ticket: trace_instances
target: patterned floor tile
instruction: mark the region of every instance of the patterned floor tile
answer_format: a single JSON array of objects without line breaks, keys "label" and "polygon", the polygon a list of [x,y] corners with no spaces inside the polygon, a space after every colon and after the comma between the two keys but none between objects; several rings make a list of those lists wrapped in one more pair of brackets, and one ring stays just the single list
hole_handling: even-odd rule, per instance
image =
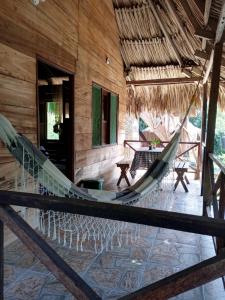
[{"label": "patterned floor tile", "polygon": [[135,290],[139,288],[141,284],[142,274],[136,270],[127,270],[123,276],[120,282],[120,287],[131,292],[131,291]]},{"label": "patterned floor tile", "polygon": [[[166,277],[186,267],[197,263],[201,260],[207,259],[215,254],[211,237],[204,236],[148,226],[137,226],[129,223],[121,234],[120,239],[114,240],[114,247],[100,253],[95,253],[92,241],[83,243],[83,251],[78,252],[74,249],[69,249],[47,238],[47,241],[55,250],[73,269],[79,273],[82,277],[97,293],[104,300],[115,300],[139,288],[150,284],[158,280]],[[55,278],[26,248],[21,242],[17,240],[7,247],[5,253],[5,300],[70,300],[75,299]],[[202,207],[201,200],[196,189],[197,183],[193,182],[190,186],[190,193],[185,193],[180,186],[174,194],[174,199],[171,198],[171,202],[163,201],[152,201],[153,207],[157,209],[168,207],[170,210],[201,215]],[[221,279],[201,287],[187,292],[173,298],[177,300],[225,300],[225,294],[223,288]],[[122,245],[119,245],[122,239]]]},{"label": "patterned floor tile", "polygon": [[113,288],[117,287],[118,283],[119,282],[121,278],[122,272],[119,268],[109,269],[101,269],[94,265],[94,266],[90,268],[90,269],[85,277],[89,279],[93,284],[95,286],[99,286],[107,288]]},{"label": "patterned floor tile", "polygon": [[43,274],[33,272],[29,272],[15,282],[11,284],[5,292],[5,299],[12,298],[15,300],[26,300],[24,299],[34,300],[38,299],[40,293],[45,282],[46,278],[46,276],[41,275]]},{"label": "patterned floor tile", "polygon": [[154,263],[146,265],[146,267],[144,273],[144,285],[148,285],[159,280],[171,275],[174,273],[179,271],[179,268],[166,265],[152,264]]}]

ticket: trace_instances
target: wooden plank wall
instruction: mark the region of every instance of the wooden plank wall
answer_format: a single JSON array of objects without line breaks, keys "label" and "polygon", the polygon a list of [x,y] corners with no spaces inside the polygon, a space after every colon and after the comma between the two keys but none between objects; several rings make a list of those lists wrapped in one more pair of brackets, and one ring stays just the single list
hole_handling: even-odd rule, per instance
[{"label": "wooden plank wall", "polygon": [[[100,0],[96,1],[90,0],[80,1],[79,18],[79,34],[78,57],[75,82],[75,112],[77,124],[75,130],[76,152],[76,180],[87,177],[96,177],[108,171],[108,175],[105,179],[107,182],[113,174],[109,172],[118,160],[118,156],[123,155],[124,126],[125,112],[125,80],[123,76],[123,66],[119,49],[119,44],[117,26],[115,20],[113,8],[111,1],[105,0]],[[119,145],[109,146],[92,149],[92,116],[91,105],[92,81],[119,95],[119,106],[118,139]],[[110,59],[110,64],[106,64],[106,57]]]},{"label": "wooden plank wall", "polygon": [[[58,0],[47,0],[36,7],[32,5],[31,0],[2,0],[0,10],[0,112],[4,113],[12,122],[16,129],[26,135],[36,144],[37,138],[36,80],[36,58],[39,56],[75,74],[75,120],[74,124],[75,140],[75,181],[85,177],[94,177],[109,170],[123,153],[125,101],[125,81],[123,75],[123,65],[119,50],[119,38],[111,0],[68,0],[64,1]],[[95,82],[112,91],[119,94],[119,126],[118,133],[119,145],[92,150],[91,139],[92,130],[91,125],[91,90],[92,82]],[[11,173],[12,159],[1,143],[0,148],[0,174]],[[110,58],[110,64],[106,65],[106,56]]]}]

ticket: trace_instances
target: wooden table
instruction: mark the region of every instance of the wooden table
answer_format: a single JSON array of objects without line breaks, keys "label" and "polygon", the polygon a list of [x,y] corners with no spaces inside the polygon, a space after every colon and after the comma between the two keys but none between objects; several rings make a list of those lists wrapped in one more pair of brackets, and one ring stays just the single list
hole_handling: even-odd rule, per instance
[{"label": "wooden table", "polygon": [[149,150],[149,148],[147,147],[144,147],[137,149],[135,152],[134,158],[131,165],[130,172],[130,173],[133,179],[134,178],[136,174],[136,170],[139,169],[148,169],[154,161],[155,159],[159,157],[164,148],[157,148]]},{"label": "wooden table", "polygon": [[178,176],[177,177],[176,182],[174,186],[174,191],[175,191],[180,181],[182,185],[186,193],[187,191],[188,193],[188,189],[185,183],[185,180],[188,185],[190,183],[186,175],[185,174],[188,170],[188,163],[182,162],[176,162],[175,165],[175,172],[176,172]]}]

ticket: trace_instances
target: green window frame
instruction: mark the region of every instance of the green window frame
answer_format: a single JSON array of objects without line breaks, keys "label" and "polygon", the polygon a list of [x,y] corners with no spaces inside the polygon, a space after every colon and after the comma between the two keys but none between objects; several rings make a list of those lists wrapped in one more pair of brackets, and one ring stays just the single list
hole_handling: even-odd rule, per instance
[{"label": "green window frame", "polygon": [[93,84],[92,87],[92,147],[96,147],[108,145],[112,145],[117,143],[117,134],[118,112],[118,95],[105,89],[97,84]]}]

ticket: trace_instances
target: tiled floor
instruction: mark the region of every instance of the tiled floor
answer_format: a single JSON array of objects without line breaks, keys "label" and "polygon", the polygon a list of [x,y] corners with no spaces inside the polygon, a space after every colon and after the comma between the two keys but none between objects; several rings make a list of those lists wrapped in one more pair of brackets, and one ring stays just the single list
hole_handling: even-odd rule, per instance
[{"label": "tiled floor", "polygon": [[[121,247],[117,247],[110,251],[104,251],[100,254],[96,254],[92,252],[78,252],[63,247],[52,241],[48,241],[54,248],[85,280],[103,299],[116,299],[133,291],[214,255],[214,250],[211,238],[193,234],[164,229],[149,227],[142,227],[140,237],[136,242],[129,241]],[[15,241],[5,249],[5,300],[72,300],[73,298],[66,290],[28,250],[22,245],[20,241]],[[202,210],[201,197],[199,197],[199,189],[198,182],[192,180],[189,193],[185,193],[180,185],[174,195],[173,199],[167,206],[169,210],[200,215]],[[225,293],[223,289],[222,280],[219,279],[203,287],[198,288],[180,295],[173,299],[186,300],[220,300],[225,299]]]}]

